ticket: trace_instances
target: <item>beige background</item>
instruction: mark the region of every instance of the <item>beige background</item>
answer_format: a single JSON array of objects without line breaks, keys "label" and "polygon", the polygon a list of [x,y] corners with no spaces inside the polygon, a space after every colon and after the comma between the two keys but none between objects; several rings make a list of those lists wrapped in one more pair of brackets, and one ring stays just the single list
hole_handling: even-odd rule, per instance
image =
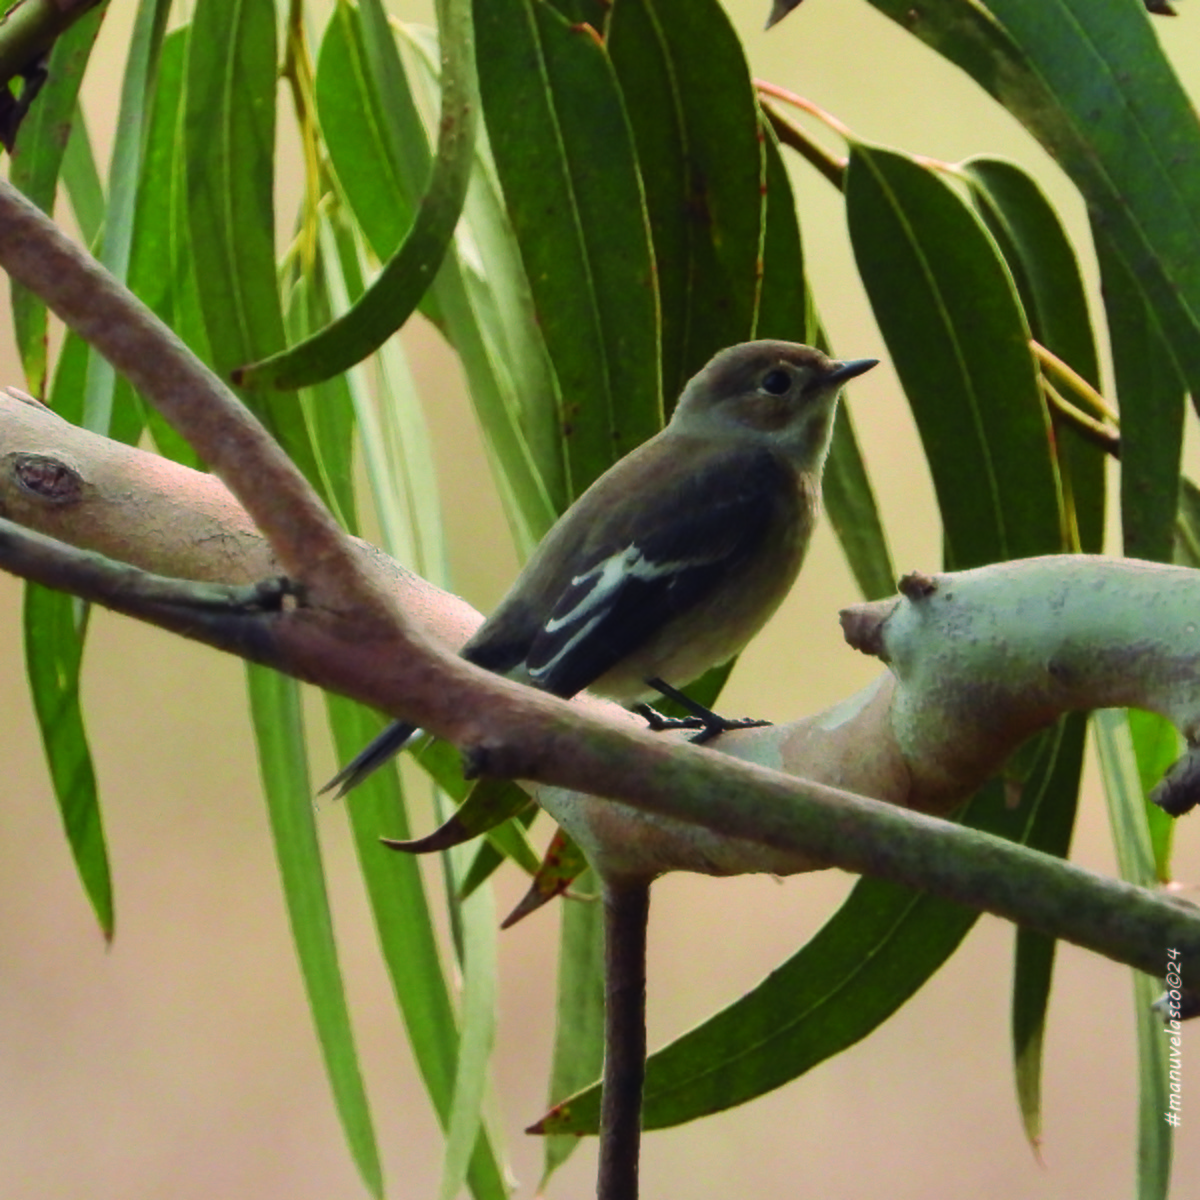
[{"label": "beige background", "polygon": [[[22,676],[18,584],[0,576],[0,676],[5,792],[0,809],[0,1198],[108,1200],[315,1199],[363,1194],[336,1123],[291,949],[255,773],[239,663],[99,612],[88,648],[86,699],[116,878],[119,934],[106,951],[73,874],[42,764]],[[987,918],[932,984],[879,1033],[804,1079],[736,1112],[647,1138],[643,1170],[645,1197],[818,1196],[832,1200],[911,1200],[968,1193],[983,1200],[1116,1200],[1132,1194],[1135,1108],[1130,980],[1124,969],[1065,947],[1049,1027],[1043,1164],[1024,1145],[1013,1097],[1007,1010],[1013,930]],[[803,93],[838,115],[862,137],[949,160],[985,151],[1019,158],[1078,219],[1082,209],[1057,170],[993,103],[861,1],[810,0],[770,36],[758,32],[766,4],[738,5],[736,16],[758,73]],[[655,887],[651,957],[650,1043],[660,1044],[753,984],[822,924],[852,881],[834,874],[790,881],[668,878]],[[342,812],[328,805],[319,814],[348,984],[392,1197],[434,1196],[441,1149],[378,959]],[[835,611],[856,596],[835,544],[822,529],[803,581],[784,611],[741,661],[727,707],[788,718],[838,699],[873,676],[873,665],[841,645]],[[541,1146],[519,1130],[542,1111],[551,1032],[557,918],[545,912],[501,936],[501,1017],[495,1071],[497,1107],[522,1198],[533,1195]],[[454,544],[453,566],[459,591],[485,609],[502,593],[513,569],[452,358],[426,330],[405,333],[432,410]],[[853,406],[901,569],[937,567],[939,542],[927,474],[893,378],[884,367],[853,386]],[[808,253],[824,316],[842,355],[887,357],[853,275],[838,197],[803,167],[796,171]],[[1186,1043],[1175,1197],[1196,1196],[1200,1170],[1200,1051]],[[88,93],[101,146],[116,99],[126,12],[114,12]],[[1075,860],[1105,873],[1115,870],[1099,791],[1093,782],[1085,794]],[[1200,8],[1184,4],[1180,18],[1155,25],[1196,91]],[[552,1196],[590,1195],[596,1153],[588,1142],[551,1187]],[[1178,873],[1194,880],[1200,859],[1194,822],[1181,824]],[[511,870],[498,883],[500,909],[516,901],[522,883]],[[19,382],[5,321],[0,380]]]}]

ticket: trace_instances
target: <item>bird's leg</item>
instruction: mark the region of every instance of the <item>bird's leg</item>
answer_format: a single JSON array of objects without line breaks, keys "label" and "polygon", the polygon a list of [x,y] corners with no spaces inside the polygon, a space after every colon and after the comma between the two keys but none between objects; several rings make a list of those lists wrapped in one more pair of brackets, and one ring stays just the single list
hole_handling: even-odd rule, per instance
[{"label": "bird's leg", "polygon": [[689,740],[696,744],[702,744],[729,730],[757,727],[769,725],[770,721],[751,718],[740,718],[734,719],[723,717],[704,706],[658,677],[651,677],[646,680],[647,685],[686,709],[690,715],[685,717],[666,717],[647,704],[639,704],[632,709],[646,719],[650,729],[656,732],[665,730],[694,729],[700,731]]}]

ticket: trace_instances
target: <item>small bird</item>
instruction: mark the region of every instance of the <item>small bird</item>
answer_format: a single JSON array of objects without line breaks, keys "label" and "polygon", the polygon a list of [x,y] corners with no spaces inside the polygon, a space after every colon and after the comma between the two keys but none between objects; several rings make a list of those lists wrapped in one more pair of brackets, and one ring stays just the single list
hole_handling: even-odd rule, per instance
[{"label": "small bird", "polygon": [[[687,384],[667,427],[608,469],[559,519],[533,553],[508,594],[460,652],[470,663],[567,699],[585,688],[627,704],[658,693],[682,701],[694,716],[673,722],[641,707],[654,728],[699,727],[695,741],[706,741],[727,729],[765,722],[728,720],[689,700],[670,683],[684,684],[736,655],[771,617],[794,583],[812,534],[839,391],[845,382],[871,369],[879,360],[836,361],[808,346],[781,341],[754,341],[722,350]],[[405,746],[417,727],[398,721],[385,730],[323,788],[344,795]]]}]

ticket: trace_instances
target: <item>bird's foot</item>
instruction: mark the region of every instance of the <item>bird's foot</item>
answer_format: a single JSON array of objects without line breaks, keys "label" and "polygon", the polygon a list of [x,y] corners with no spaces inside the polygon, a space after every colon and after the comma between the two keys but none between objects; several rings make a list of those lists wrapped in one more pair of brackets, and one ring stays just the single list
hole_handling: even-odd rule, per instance
[{"label": "bird's foot", "polygon": [[693,744],[703,744],[728,731],[768,726],[772,724],[770,720],[745,717],[741,718],[727,718],[714,713],[712,720],[704,724],[703,728],[696,735],[689,739]]},{"label": "bird's foot", "polygon": [[634,706],[633,710],[645,719],[650,729],[655,732],[675,730],[695,730],[699,731],[689,740],[695,744],[705,744],[726,731],[771,725],[770,721],[752,718],[726,718],[700,704],[682,692],[656,677],[646,681],[664,696],[675,701],[687,710],[690,715],[682,717],[668,717],[644,703]]}]

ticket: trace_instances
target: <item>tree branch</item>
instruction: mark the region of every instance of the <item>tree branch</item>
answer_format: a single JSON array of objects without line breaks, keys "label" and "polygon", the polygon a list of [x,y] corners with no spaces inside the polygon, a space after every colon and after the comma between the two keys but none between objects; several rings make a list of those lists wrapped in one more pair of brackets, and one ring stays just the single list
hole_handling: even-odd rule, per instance
[{"label": "tree branch", "polygon": [[605,930],[605,1047],[597,1194],[598,1200],[637,1200],[642,1101],[646,1053],[645,1001],[646,997],[646,960],[650,889],[646,881],[627,883],[610,881],[604,884]]},{"label": "tree branch", "polygon": [[[427,619],[419,629],[395,626],[376,563],[345,539],[253,417],[162,328],[34,212],[0,188],[0,259],[116,362],[227,477],[276,548],[279,561],[307,603],[272,615],[270,650],[282,670],[408,719],[468,750],[477,770],[540,783],[539,800],[578,838],[601,874],[631,882],[668,870],[800,870],[825,865],[881,876],[992,912],[1158,975],[1167,946],[1200,954],[1200,913],[1187,904],[1094,876],[1044,855],[896,806],[906,804],[944,808],[977,787],[1020,739],[1068,708],[1111,702],[1115,675],[1137,670],[1155,618],[1141,601],[1122,601],[1124,585],[1109,587],[1103,603],[1069,582],[1089,563],[1123,581],[1138,568],[1102,560],[1039,560],[1029,568],[1058,573],[1060,586],[1048,635],[1061,638],[1060,654],[1019,662],[1044,685],[1022,716],[1018,660],[1000,655],[981,680],[979,662],[948,656],[922,669],[923,656],[962,626],[961,577],[935,577],[931,603],[908,594],[870,617],[893,671],[857,697],[798,724],[722,736],[718,753],[633,730],[629,716],[602,705],[570,704],[480,671],[447,653],[443,609],[463,610],[417,586]],[[31,516],[73,541],[88,535],[89,521],[64,521],[54,470],[45,463],[22,480],[9,451],[3,497],[19,494]],[[1194,629],[1176,659],[1160,655],[1159,692],[1174,699],[1160,710],[1187,718],[1196,663]],[[980,613],[1012,611],[1012,591],[995,583],[980,592]],[[70,509],[102,511],[85,480]],[[925,697],[944,697],[934,719],[917,720],[923,686]],[[1200,589],[1196,574],[1179,571],[1178,605],[1187,606],[1186,588]],[[812,770],[804,783],[754,762]],[[51,482],[46,496],[29,491],[30,478]],[[923,635],[935,612],[944,616],[936,636]],[[183,471],[156,462],[149,475]],[[207,628],[188,633],[216,645]],[[1105,671],[1087,671],[1091,659],[1104,660]],[[172,526],[168,534],[186,541],[185,530]],[[948,678],[955,668],[975,678]],[[441,646],[429,635],[442,627]]]}]

